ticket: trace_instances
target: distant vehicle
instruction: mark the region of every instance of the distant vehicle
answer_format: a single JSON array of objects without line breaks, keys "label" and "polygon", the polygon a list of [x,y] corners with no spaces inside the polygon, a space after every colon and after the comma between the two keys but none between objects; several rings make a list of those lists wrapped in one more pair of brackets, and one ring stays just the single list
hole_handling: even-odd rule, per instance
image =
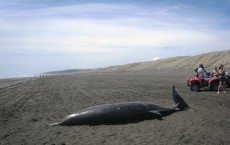
[{"label": "distant vehicle", "polygon": [[[197,76],[193,77],[187,79],[187,84],[190,88],[191,91],[195,91],[198,92],[202,90],[208,90],[206,89],[213,91],[218,91],[219,81],[219,77],[211,77],[202,79],[204,78]],[[230,87],[230,77],[226,71],[226,87]]]}]

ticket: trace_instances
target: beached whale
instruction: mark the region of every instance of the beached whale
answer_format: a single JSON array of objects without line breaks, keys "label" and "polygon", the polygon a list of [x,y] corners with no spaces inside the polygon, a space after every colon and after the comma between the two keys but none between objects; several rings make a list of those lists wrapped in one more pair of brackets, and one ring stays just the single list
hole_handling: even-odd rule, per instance
[{"label": "beached whale", "polygon": [[176,91],[174,85],[172,88],[172,93],[173,99],[175,104],[174,105],[170,107],[166,107],[151,103],[137,102],[126,102],[124,103],[106,104],[90,107],[81,111],[80,112],[69,115],[60,122],[56,123],[50,124],[51,126],[58,125],[64,126],[79,125],[88,125],[109,124],[113,124],[126,123],[140,121],[148,119],[159,118],[170,114],[176,111],[177,110],[184,110],[189,108],[189,107],[186,103]]}]

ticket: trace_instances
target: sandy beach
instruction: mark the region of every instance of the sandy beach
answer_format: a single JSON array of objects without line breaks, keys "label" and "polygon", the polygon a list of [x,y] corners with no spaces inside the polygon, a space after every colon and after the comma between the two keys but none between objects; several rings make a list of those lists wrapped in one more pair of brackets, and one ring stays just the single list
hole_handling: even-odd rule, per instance
[{"label": "sandy beach", "polygon": [[[32,78],[12,79],[0,80],[0,135],[1,145],[9,145],[13,144],[28,145],[33,144],[42,145],[72,145],[76,144],[81,145],[152,145],[162,145],[169,144],[176,145],[187,144],[194,145],[198,144],[217,145],[225,145],[230,144],[229,133],[230,135],[230,94],[229,88],[227,94],[219,94],[211,91],[191,92],[189,88],[186,84],[186,78],[194,75],[193,72],[179,72],[175,73],[164,71],[139,71],[141,72],[99,73],[84,73],[72,75],[54,76]],[[151,102],[165,106],[170,106],[174,104],[171,95],[171,89],[174,84],[178,92],[181,95],[191,108],[189,110],[176,112],[160,120],[156,119],[143,121],[135,123],[112,125],[103,125],[91,126],[87,125],[79,126],[57,126],[49,127],[50,123],[61,121],[67,115],[73,113],[91,106],[108,103],[113,103],[135,101]]]}]

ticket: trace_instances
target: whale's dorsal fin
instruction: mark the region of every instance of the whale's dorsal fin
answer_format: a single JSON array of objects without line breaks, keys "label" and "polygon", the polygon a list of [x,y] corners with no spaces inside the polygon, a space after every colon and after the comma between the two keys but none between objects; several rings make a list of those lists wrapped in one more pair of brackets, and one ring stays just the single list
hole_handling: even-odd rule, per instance
[{"label": "whale's dorsal fin", "polygon": [[158,115],[162,116],[160,115],[162,115],[159,111],[155,111],[153,110],[148,112]]}]

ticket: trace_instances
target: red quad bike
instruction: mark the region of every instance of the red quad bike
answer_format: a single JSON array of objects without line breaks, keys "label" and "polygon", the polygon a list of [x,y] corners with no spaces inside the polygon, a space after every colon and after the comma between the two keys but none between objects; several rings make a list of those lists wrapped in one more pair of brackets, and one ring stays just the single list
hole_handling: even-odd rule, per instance
[{"label": "red quad bike", "polygon": [[[208,89],[212,91],[218,91],[219,81],[219,77],[214,77],[202,79],[201,77],[195,76],[197,77],[189,78],[187,80],[187,84],[190,88],[191,91],[195,91],[198,92],[202,90],[206,90]],[[230,87],[230,78],[227,74],[226,79],[226,87]]]}]

